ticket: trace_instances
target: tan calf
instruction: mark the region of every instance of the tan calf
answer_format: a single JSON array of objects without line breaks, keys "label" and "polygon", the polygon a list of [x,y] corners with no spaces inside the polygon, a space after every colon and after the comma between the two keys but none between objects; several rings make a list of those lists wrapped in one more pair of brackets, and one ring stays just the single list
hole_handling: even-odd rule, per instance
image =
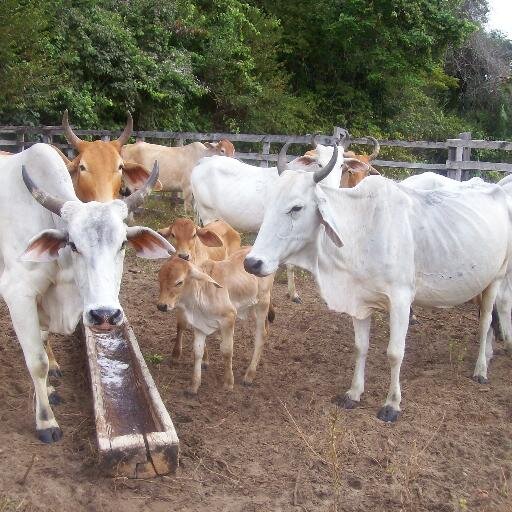
[{"label": "tan calf", "polygon": [[[224,259],[240,249],[241,243],[240,234],[224,221],[214,221],[201,228],[195,225],[192,220],[185,218],[180,218],[166,228],[160,230],[157,232],[166,238],[172,238],[176,251],[177,256],[198,265],[209,259],[219,261]],[[178,310],[176,315],[177,323],[177,333],[172,355],[173,359],[180,359],[182,352],[182,343],[184,331],[188,327],[188,323],[182,311]],[[206,349],[202,366],[206,368],[208,364],[208,352]]]},{"label": "tan calf", "polygon": [[246,246],[223,261],[208,260],[197,266],[178,257],[174,257],[166,261],[159,272],[160,292],[157,308],[161,311],[176,308],[182,311],[194,331],[194,366],[191,384],[188,392],[193,395],[197,394],[201,381],[201,364],[205,347],[206,336],[220,330],[222,340],[220,347],[224,360],[224,388],[232,390],[234,383],[232,364],[234,327],[236,318],[245,318],[249,312],[254,315],[256,324],[253,357],[242,382],[247,385],[253,382],[262,352],[268,327],[268,320],[273,321],[273,311],[270,307],[270,296],[274,278],[274,274],[261,278],[247,273],[243,266],[245,257],[251,248]]},{"label": "tan calf", "polygon": [[224,139],[216,143],[204,143],[196,142],[180,147],[169,147],[143,142],[127,145],[123,148],[121,153],[124,158],[147,167],[157,160],[160,166],[160,173],[159,177],[164,191],[183,191],[185,211],[189,210],[192,205],[192,195],[190,179],[193,168],[201,158],[215,155],[234,156],[234,146],[229,140]]}]

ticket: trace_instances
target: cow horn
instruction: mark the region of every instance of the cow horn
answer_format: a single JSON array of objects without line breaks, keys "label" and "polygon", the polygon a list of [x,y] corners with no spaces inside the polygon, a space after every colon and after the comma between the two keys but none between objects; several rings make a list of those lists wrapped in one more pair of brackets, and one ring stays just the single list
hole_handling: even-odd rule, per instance
[{"label": "cow horn", "polygon": [[44,191],[37,186],[33,181],[29,175],[26,169],[25,165],[22,165],[22,177],[25,184],[27,188],[36,201],[41,204],[45,208],[59,216],[61,216],[61,210],[65,202]]},{"label": "cow horn", "polygon": [[330,160],[327,165],[318,170],[314,172],[313,178],[315,183],[319,183],[321,181],[332,171],[337,161],[338,155],[338,147],[336,143],[333,146],[333,154]]},{"label": "cow horn", "polygon": [[79,150],[79,146],[84,142],[74,133],[69,124],[68,117],[68,112],[67,108],[64,112],[62,120],[62,124],[65,136],[69,143],[77,150]]},{"label": "cow horn", "polygon": [[291,142],[287,142],[281,149],[278,156],[277,166],[278,174],[280,175],[286,170],[288,162],[287,159],[287,150]]},{"label": "cow horn", "polygon": [[121,146],[125,145],[128,141],[133,131],[133,119],[130,112],[127,112],[127,121],[124,129],[120,136],[117,140],[117,143]]},{"label": "cow horn", "polygon": [[146,197],[150,194],[158,179],[159,171],[159,166],[156,159],[151,173],[145,184],[138,190],[123,200],[126,204],[130,213],[142,204]]},{"label": "cow horn", "polygon": [[375,159],[378,155],[380,151],[380,146],[379,142],[373,137],[369,136],[366,138],[371,141],[373,143],[374,147],[373,151],[369,157],[368,157],[370,161]]}]

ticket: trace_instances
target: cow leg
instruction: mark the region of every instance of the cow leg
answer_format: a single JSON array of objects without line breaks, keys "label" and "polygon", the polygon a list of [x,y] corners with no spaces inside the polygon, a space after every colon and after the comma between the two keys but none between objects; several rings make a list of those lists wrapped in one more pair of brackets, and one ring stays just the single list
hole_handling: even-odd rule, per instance
[{"label": "cow leg", "polygon": [[293,265],[286,265],[287,275],[288,291],[287,295],[290,297],[293,302],[297,303],[301,303],[302,301],[296,290],[295,282],[294,269]]},{"label": "cow leg", "polygon": [[204,352],[205,347],[206,335],[200,331],[194,328],[193,352],[194,350],[194,363],[192,379],[191,384],[186,394],[193,396],[197,395],[197,393],[201,383],[201,363],[203,358]]},{"label": "cow leg", "polygon": [[344,397],[337,397],[337,403],[347,409],[353,409],[359,404],[361,395],[364,391],[365,369],[366,358],[369,345],[369,341],[371,321],[371,315],[365,319],[361,320],[352,317],[355,339],[356,359],[354,373],[351,386]]},{"label": "cow leg", "polygon": [[255,377],[257,368],[263,351],[267,331],[266,327],[270,301],[270,295],[264,302],[259,302],[255,307],[255,328],[254,349],[252,359],[243,379],[243,385],[251,385]]},{"label": "cow leg", "polygon": [[484,384],[488,382],[487,375],[487,361],[486,352],[488,353],[487,346],[486,348],[487,342],[488,332],[491,326],[492,312],[499,286],[502,283],[498,281],[493,283],[482,292],[482,296],[480,308],[479,327],[479,355],[474,370],[473,379],[480,384]]},{"label": "cow leg", "polygon": [[400,412],[401,395],[400,380],[400,370],[402,361],[404,356],[406,336],[409,324],[410,301],[400,298],[390,301],[390,310],[389,314],[390,322],[390,338],[387,350],[387,354],[390,365],[390,388],[384,405],[378,412],[377,417],[383,421],[388,422],[393,422],[397,420]]},{"label": "cow leg", "polygon": [[500,333],[496,333],[498,337],[500,334],[504,342],[505,350],[512,355],[512,315],[511,317],[512,309],[512,291],[508,289],[508,282],[506,283],[507,289],[503,290],[503,284],[496,300],[496,310],[499,321]]},{"label": "cow leg", "polygon": [[58,363],[57,362],[52,349],[50,341],[48,339],[48,331],[41,331],[41,337],[44,344],[49,361],[49,368],[48,375],[55,378],[62,378],[62,372]]},{"label": "cow leg", "polygon": [[176,318],[177,324],[176,333],[176,337],[173,349],[171,356],[173,360],[178,360],[181,358],[182,352],[183,336],[184,332],[188,326],[188,323],[186,319],[185,315],[181,309],[176,309]]},{"label": "cow leg", "polygon": [[62,436],[62,432],[55,418],[49,403],[47,388],[47,378],[49,365],[48,358],[43,346],[40,329],[36,302],[34,298],[24,296],[17,290],[11,295],[4,292],[4,298],[8,306],[13,326],[23,351],[26,363],[34,385],[36,401],[36,428],[37,436],[42,442],[51,443],[59,440]]},{"label": "cow leg", "polygon": [[224,362],[224,380],[223,387],[228,390],[232,390],[234,386],[234,377],[232,368],[233,346],[234,328],[236,315],[234,314],[228,317],[222,324],[220,330],[222,339],[220,347]]}]

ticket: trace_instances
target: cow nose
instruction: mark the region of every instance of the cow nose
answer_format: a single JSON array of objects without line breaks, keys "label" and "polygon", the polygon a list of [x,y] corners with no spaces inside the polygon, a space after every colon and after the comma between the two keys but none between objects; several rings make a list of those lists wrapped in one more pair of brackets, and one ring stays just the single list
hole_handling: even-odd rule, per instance
[{"label": "cow nose", "polygon": [[181,253],[177,255],[181,258],[181,259],[186,260],[188,261],[190,257],[190,255],[185,253]]},{"label": "cow nose", "polygon": [[110,325],[114,325],[118,324],[121,320],[123,315],[121,309],[96,309],[94,310],[90,310],[89,314],[95,325],[100,325],[105,323],[109,323]]},{"label": "cow nose", "polygon": [[247,272],[252,273],[259,273],[263,264],[263,261],[259,259],[251,257],[246,257],[244,261],[244,267]]},{"label": "cow nose", "polygon": [[165,312],[169,309],[168,308],[167,304],[158,303],[157,306],[158,310],[163,311],[161,312]]}]

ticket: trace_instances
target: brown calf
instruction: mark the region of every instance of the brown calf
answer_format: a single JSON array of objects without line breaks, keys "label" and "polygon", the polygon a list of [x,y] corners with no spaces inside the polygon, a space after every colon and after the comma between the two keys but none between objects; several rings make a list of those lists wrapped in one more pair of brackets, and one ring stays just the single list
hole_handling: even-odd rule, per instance
[{"label": "brown calf", "polygon": [[[240,249],[241,243],[240,234],[224,221],[214,221],[201,228],[195,225],[192,220],[185,218],[180,218],[166,228],[160,230],[157,232],[166,238],[172,238],[176,251],[177,256],[198,265],[209,259],[219,261],[224,259]],[[182,311],[178,310],[176,315],[177,323],[177,333],[172,355],[173,359],[180,359],[182,352],[182,343],[184,331],[188,327],[188,323]],[[203,366],[206,368],[208,364],[208,351],[205,350]]]},{"label": "brown calf", "polygon": [[220,349],[224,359],[225,370],[224,377],[224,388],[232,390],[234,383],[232,364],[234,327],[236,318],[245,318],[248,313],[253,313],[256,322],[253,357],[244,377],[244,384],[250,385],[253,381],[262,352],[268,328],[268,320],[273,321],[273,311],[270,307],[270,296],[274,278],[274,274],[261,278],[248,274],[244,269],[244,260],[251,248],[244,247],[223,261],[208,260],[197,266],[178,257],[174,257],[166,261],[159,272],[160,292],[157,308],[161,311],[176,308],[182,311],[194,330],[194,369],[189,394],[196,395],[201,382],[201,364],[205,347],[206,336],[220,330],[222,340]]}]

